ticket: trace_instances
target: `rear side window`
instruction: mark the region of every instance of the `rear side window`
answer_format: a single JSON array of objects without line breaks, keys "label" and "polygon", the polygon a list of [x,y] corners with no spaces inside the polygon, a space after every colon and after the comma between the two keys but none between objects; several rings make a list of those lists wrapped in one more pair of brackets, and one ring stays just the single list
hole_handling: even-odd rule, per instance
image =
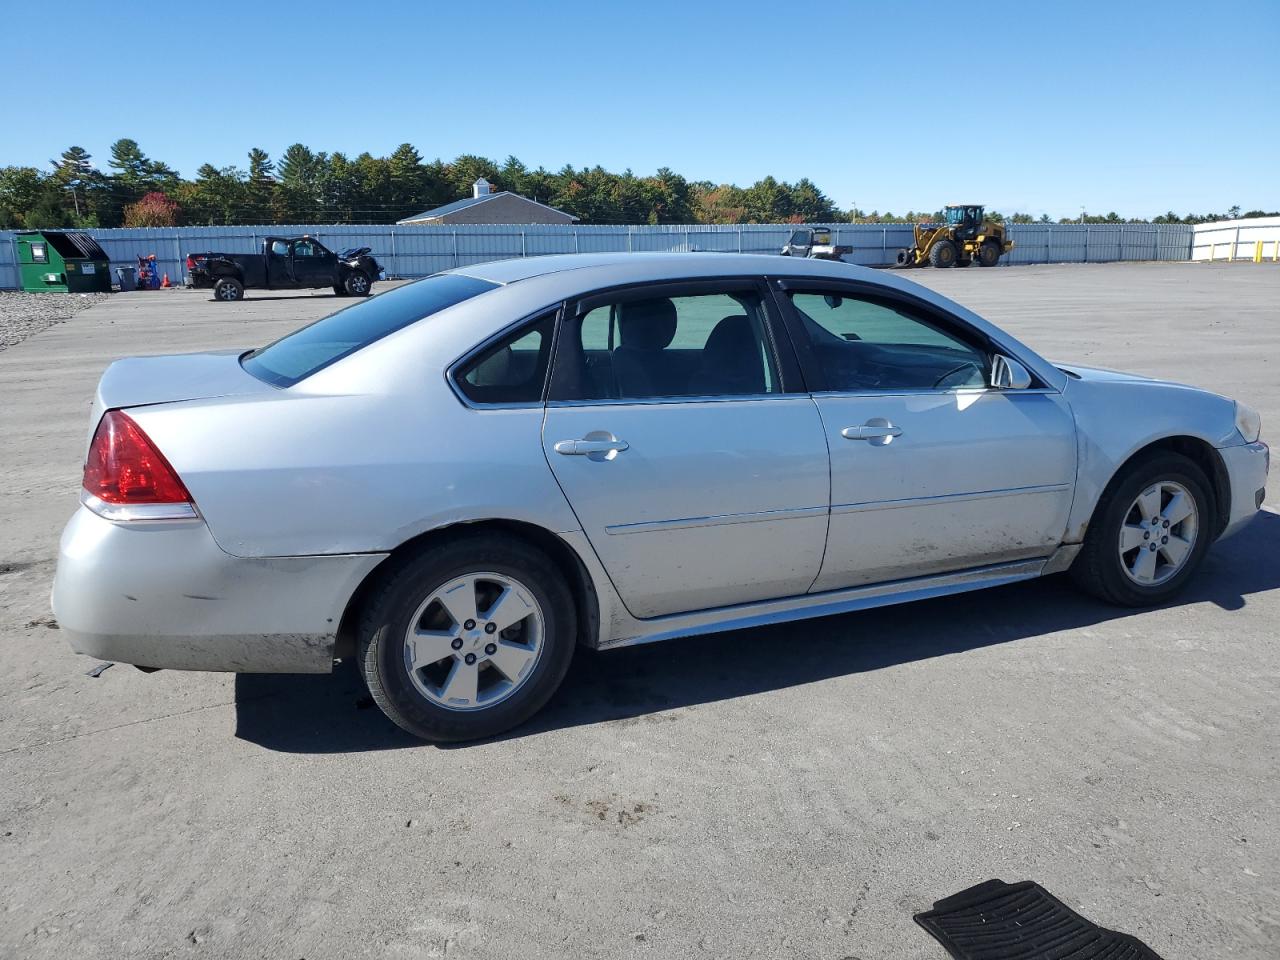
[{"label": "rear side window", "polygon": [[730,292],[641,299],[627,295],[612,303],[605,303],[565,322],[550,399],[584,401],[702,397],[753,396],[782,392],[776,364],[765,330],[765,310],[759,294],[752,289]]},{"label": "rear side window", "polygon": [[503,338],[468,361],[456,372],[455,381],[464,395],[475,404],[541,403],[550,355],[556,313],[552,311]]},{"label": "rear side window", "polygon": [[257,378],[277,386],[291,386],[331,364],[394,332],[449,307],[496,288],[498,284],[461,275],[439,274],[379,295],[317,321],[267,346],[245,355],[241,362],[245,370]]}]

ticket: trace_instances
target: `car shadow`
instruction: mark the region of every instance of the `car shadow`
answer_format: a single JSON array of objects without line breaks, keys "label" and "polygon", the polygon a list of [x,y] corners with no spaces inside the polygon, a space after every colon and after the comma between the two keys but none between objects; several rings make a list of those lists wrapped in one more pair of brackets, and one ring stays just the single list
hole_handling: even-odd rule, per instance
[{"label": "car shadow", "polygon": [[[1101,603],[1077,591],[1064,575],[991,589],[873,610],[605,652],[579,651],[561,689],[536,717],[498,739],[523,738],[562,728],[630,719],[675,708],[745,696],[1082,627],[1142,613]],[[339,753],[426,746],[389,722],[372,703],[352,663],[347,660],[325,676],[239,674],[236,679],[237,736],[272,750],[299,753]],[[1210,602],[1227,611],[1242,609],[1251,595],[1280,588],[1280,565],[1273,548],[1280,539],[1280,515],[1263,511],[1245,530],[1211,550],[1197,578],[1171,606]]]}]

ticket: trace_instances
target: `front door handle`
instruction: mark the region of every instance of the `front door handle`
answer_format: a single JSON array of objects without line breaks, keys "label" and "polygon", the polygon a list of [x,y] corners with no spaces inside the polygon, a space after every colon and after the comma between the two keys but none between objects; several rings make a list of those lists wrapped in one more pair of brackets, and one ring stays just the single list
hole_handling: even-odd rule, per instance
[{"label": "front door handle", "polygon": [[862,425],[847,427],[841,430],[841,436],[846,439],[867,441],[875,445],[885,445],[903,434],[903,430],[899,427],[882,418],[874,418]]},{"label": "front door handle", "polygon": [[612,459],[619,453],[629,449],[629,444],[625,441],[610,437],[606,439],[589,436],[581,439],[557,441],[552,448],[559,454],[567,456],[587,456],[594,460],[607,460]]}]

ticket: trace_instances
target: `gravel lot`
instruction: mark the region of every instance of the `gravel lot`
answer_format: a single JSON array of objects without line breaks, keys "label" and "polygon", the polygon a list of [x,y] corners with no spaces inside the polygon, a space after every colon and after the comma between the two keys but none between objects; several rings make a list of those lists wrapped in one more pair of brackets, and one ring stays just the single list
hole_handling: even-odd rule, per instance
[{"label": "gravel lot", "polygon": [[82,294],[44,292],[34,293],[0,291],[0,351],[11,347],[57,323],[64,322],[79,312],[104,301],[110,296],[105,293]]},{"label": "gravel lot", "polygon": [[[1168,960],[1280,957],[1280,515],[1279,480],[1253,526],[1213,549],[1195,586],[1171,607],[1137,613],[1099,605],[1057,578],[914,605],[578,658],[562,691],[534,723],[497,742],[445,750],[414,743],[368,706],[350,669],[319,677],[144,674],[120,664],[92,679],[49,621],[48,596],[58,531],[75,507],[88,406],[97,377],[113,356],[260,344],[338,305],[328,296],[255,297],[240,304],[216,304],[197,291],[121,294],[0,354],[0,530],[0,958],[62,958],[779,957],[942,960],[944,953],[910,918],[937,899],[988,878],[1035,879],[1097,923],[1141,936]],[[1250,265],[1129,264],[915,273],[1052,356],[1176,378],[1234,394],[1262,410],[1265,437],[1280,430],[1280,269]]]}]

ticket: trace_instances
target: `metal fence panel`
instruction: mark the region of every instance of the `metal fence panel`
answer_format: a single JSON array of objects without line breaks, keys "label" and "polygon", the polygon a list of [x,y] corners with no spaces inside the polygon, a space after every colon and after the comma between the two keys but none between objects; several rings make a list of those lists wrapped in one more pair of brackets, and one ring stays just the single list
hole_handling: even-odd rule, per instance
[{"label": "metal fence panel", "polygon": [[[89,230],[109,255],[113,266],[135,266],[137,256],[156,255],[158,270],[177,285],[186,279],[185,258],[188,254],[216,250],[238,253],[258,252],[263,236],[311,235],[335,250],[368,246],[390,276],[420,277],[449,268],[497,259],[569,253],[709,251],[778,254],[795,227],[788,224],[660,225],[653,226],[597,225],[468,225],[446,226],[337,225],[230,226]],[[1193,240],[1207,258],[1211,235],[1182,224],[1013,224],[1009,230],[1016,247],[1001,263],[1096,262],[1115,260],[1190,260]],[[897,251],[912,244],[912,227],[908,224],[831,224],[834,243],[852,248],[848,261],[867,266],[893,263]],[[15,288],[19,284],[12,233],[0,232],[0,288]],[[1255,228],[1230,224],[1231,237]]]}]

